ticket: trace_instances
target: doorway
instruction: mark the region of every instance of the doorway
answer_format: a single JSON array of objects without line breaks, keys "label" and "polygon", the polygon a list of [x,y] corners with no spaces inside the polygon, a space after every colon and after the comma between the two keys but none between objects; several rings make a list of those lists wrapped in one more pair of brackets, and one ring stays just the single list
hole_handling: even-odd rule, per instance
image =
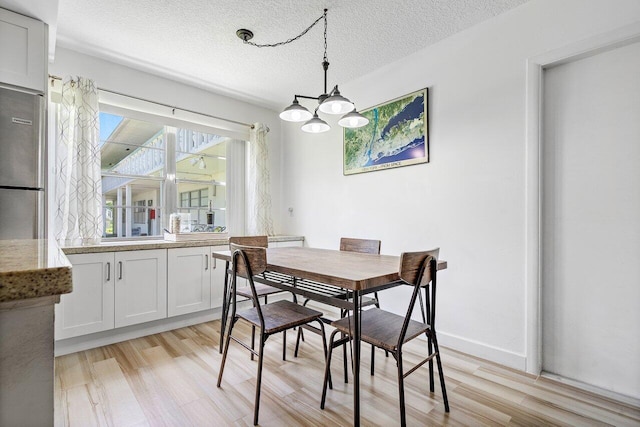
[{"label": "doorway", "polygon": [[640,41],[548,68],[543,71],[542,189],[541,208],[541,282],[542,370],[566,379],[635,399],[640,399],[640,275]]}]

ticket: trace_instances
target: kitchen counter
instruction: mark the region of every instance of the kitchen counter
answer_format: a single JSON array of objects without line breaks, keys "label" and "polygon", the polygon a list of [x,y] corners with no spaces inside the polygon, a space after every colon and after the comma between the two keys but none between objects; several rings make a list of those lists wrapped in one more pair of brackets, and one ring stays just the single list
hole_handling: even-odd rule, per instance
[{"label": "kitchen counter", "polygon": [[60,294],[72,292],[71,265],[64,254],[55,243],[45,240],[0,240],[0,383],[2,387],[0,394],[0,425],[32,425],[42,426],[53,425],[54,406],[54,305],[60,301]]},{"label": "kitchen counter", "polygon": [[8,302],[12,302],[34,298],[52,296],[72,292],[71,266],[64,253],[58,248],[56,244],[47,240],[41,239],[39,240],[0,240],[0,302],[3,306]]},{"label": "kitchen counter", "polygon": [[[166,249],[191,247],[214,246],[228,245],[228,237],[217,237],[205,240],[179,241],[179,242],[164,240],[150,240],[110,241],[106,241],[100,244],[79,246],[65,247],[62,249],[66,255],[108,252],[130,251],[137,250]],[[304,241],[304,237],[300,236],[290,236],[281,235],[277,236],[269,236],[269,243],[297,241]]]}]

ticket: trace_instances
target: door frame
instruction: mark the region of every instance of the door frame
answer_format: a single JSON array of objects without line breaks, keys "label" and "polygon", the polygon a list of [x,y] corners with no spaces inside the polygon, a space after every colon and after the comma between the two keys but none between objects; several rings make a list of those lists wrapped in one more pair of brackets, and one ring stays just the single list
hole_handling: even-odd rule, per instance
[{"label": "door frame", "polygon": [[546,68],[581,59],[605,51],[640,41],[640,23],[635,23],[609,32],[603,33],[531,58],[527,59],[526,69],[525,168],[525,296],[526,323],[525,330],[526,355],[525,368],[526,372],[540,376],[542,369],[542,311],[541,300],[542,220],[542,190],[543,168],[541,153],[543,138],[542,128],[543,124],[543,73]]}]

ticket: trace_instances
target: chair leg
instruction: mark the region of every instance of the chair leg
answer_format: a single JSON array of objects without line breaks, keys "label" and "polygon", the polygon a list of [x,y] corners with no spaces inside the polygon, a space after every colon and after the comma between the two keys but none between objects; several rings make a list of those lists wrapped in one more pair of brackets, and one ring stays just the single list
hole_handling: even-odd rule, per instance
[{"label": "chair leg", "polygon": [[406,427],[405,395],[404,394],[404,382],[403,369],[402,356],[401,349],[398,349],[397,357],[398,375],[399,399],[400,418],[402,427]]},{"label": "chair leg", "polygon": [[283,347],[282,352],[283,350],[283,355],[282,357],[283,361],[286,361],[286,340],[287,332],[285,329],[283,332]]},{"label": "chair leg", "polygon": [[334,330],[330,337],[330,341],[328,347],[328,351],[326,359],[325,370],[325,374],[323,384],[323,388],[320,408],[324,409],[325,405],[327,389],[327,384],[332,388],[329,383],[331,358],[333,350],[335,337],[339,330]]},{"label": "chair leg", "polygon": [[[378,299],[378,294],[379,293],[375,292],[374,293],[375,304],[376,308],[380,308],[379,297]],[[385,357],[389,357],[389,353],[388,350],[385,349]],[[374,356],[372,354],[372,362]],[[372,374],[370,375],[373,375],[373,371],[372,369]],[[373,367],[373,362],[372,365]]]},{"label": "chair leg", "polygon": [[446,390],[444,375],[442,367],[440,355],[437,340],[434,333],[433,338],[433,343],[436,354],[436,361],[439,373],[439,377],[442,391],[444,404],[445,408],[445,412],[449,413],[449,407],[447,395]]},{"label": "chair leg", "polygon": [[[343,362],[344,380],[345,384],[348,383],[348,364],[347,359],[348,361],[347,354],[347,347],[346,343],[344,344],[343,345]],[[344,333],[343,335],[342,333],[341,337],[345,337]]]},{"label": "chair leg", "polygon": [[[298,331],[296,339],[296,343],[294,357],[298,357],[298,352],[300,341],[300,340],[305,341],[304,336],[304,334],[302,330],[303,329],[302,327],[298,327]],[[305,300],[302,305],[306,306],[309,301],[309,299],[305,299]],[[298,302],[296,297],[294,293],[294,302]]]},{"label": "chair leg", "polygon": [[[228,295],[223,298],[223,302],[221,322],[220,337],[220,345],[219,352],[222,353],[223,351],[223,344],[225,337],[225,329],[226,329],[229,312],[229,308],[231,303],[232,296],[230,292],[228,292]],[[227,286],[225,282],[225,289]]]},{"label": "chair leg", "polygon": [[235,319],[232,319],[230,324],[228,333],[225,337],[225,341],[224,350],[218,377],[217,385],[218,389],[221,385],[223,374],[229,347],[232,331],[235,324]]},{"label": "chair leg", "polygon": [[[255,326],[252,325],[252,330],[251,345],[251,349],[254,350],[255,350],[255,333],[256,329]],[[253,361],[254,359],[254,355],[252,351],[251,356],[251,360]],[[261,332],[262,334],[262,331]]]},{"label": "chair leg", "polygon": [[[428,361],[429,375],[429,380],[430,392],[434,393],[434,378],[433,359],[432,359]],[[431,335],[430,333],[427,338],[428,344],[428,353],[430,356],[433,352],[433,345]]]},{"label": "chair leg", "polygon": [[298,327],[296,342],[294,353],[294,357],[298,358],[299,345],[303,328],[302,327]]},{"label": "chair leg", "polygon": [[375,346],[372,345],[371,348],[371,367],[370,372],[371,376],[374,376],[374,372],[375,356]]},{"label": "chair leg", "polygon": [[[326,361],[328,353],[327,348],[326,332],[322,320],[318,320],[322,334],[322,339],[323,349],[325,361]],[[329,388],[333,389],[332,388],[332,381],[331,374],[329,371],[329,379],[328,377],[329,384]]]},{"label": "chair leg", "polygon": [[258,419],[260,402],[261,382],[263,363],[265,337],[263,333],[261,333],[259,346],[260,344],[258,359],[258,369],[256,383],[256,391],[254,407],[254,425],[258,425]]}]

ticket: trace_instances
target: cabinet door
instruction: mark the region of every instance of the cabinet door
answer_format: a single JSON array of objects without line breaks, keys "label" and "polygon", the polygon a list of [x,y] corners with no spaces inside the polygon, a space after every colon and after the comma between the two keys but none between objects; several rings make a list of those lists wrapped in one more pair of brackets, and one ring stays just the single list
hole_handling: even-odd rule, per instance
[{"label": "cabinet door", "polygon": [[[217,308],[222,306],[224,291],[226,268],[226,262],[218,259],[213,259],[211,274],[211,308]],[[228,251],[230,247],[226,246],[216,246],[209,248],[212,252],[217,251]]]},{"label": "cabinet door", "polygon": [[47,57],[46,32],[44,23],[4,9],[0,9],[0,59],[0,81],[14,85],[44,92],[47,78],[46,71]]},{"label": "cabinet door", "polygon": [[163,249],[115,252],[115,327],[121,327],[161,319],[167,317],[167,250]]},{"label": "cabinet door", "polygon": [[104,253],[69,255],[68,258],[72,265],[73,292],[62,295],[60,302],[55,308],[55,339],[63,339],[108,330],[114,328],[114,253]]},{"label": "cabinet door", "polygon": [[209,251],[209,247],[195,247],[187,248],[169,249],[167,254],[168,280],[168,316],[174,316],[194,312],[211,308],[211,272],[213,265]]}]

